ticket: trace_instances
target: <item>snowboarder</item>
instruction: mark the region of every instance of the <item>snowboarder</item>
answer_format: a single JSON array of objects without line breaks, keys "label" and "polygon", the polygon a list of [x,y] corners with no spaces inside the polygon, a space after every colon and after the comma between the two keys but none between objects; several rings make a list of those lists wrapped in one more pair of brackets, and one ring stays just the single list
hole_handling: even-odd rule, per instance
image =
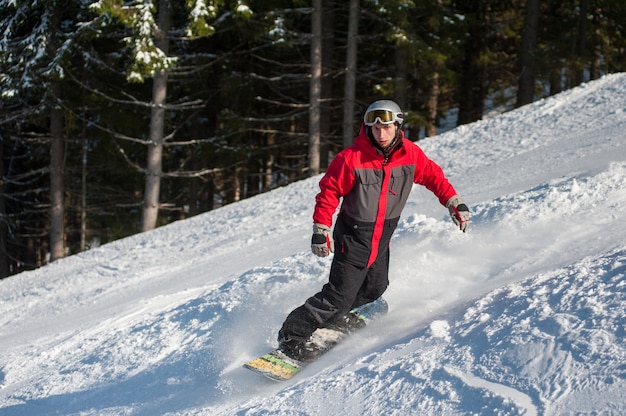
[{"label": "snowboarder", "polygon": [[[339,153],[332,161],[320,183],[313,218],[312,253],[323,257],[335,252],[328,281],[321,290],[288,315],[279,333],[279,349],[292,358],[300,360],[311,358],[319,353],[309,338],[316,329],[331,326],[339,320],[359,319],[348,313],[351,309],[378,299],[388,287],[389,243],[414,182],[428,188],[449,211],[453,221],[464,233],[468,227],[469,210],[437,164],[428,158],[416,144],[405,138],[402,130],[403,114],[399,106],[391,100],[374,101],[367,109],[360,131],[353,144]],[[341,208],[331,235],[332,220],[342,197]]]}]

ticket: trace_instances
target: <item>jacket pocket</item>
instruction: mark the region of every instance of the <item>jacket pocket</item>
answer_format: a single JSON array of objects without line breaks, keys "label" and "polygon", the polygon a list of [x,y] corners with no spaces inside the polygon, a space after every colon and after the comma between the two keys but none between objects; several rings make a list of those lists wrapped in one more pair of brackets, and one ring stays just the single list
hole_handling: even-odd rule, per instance
[{"label": "jacket pocket", "polygon": [[335,255],[340,256],[348,262],[358,267],[365,267],[368,263],[371,251],[371,242],[373,234],[373,225],[365,223],[361,223],[354,221],[346,221],[345,216],[340,216],[335,228],[336,232],[334,236],[336,243],[340,241],[340,249],[336,245]]}]

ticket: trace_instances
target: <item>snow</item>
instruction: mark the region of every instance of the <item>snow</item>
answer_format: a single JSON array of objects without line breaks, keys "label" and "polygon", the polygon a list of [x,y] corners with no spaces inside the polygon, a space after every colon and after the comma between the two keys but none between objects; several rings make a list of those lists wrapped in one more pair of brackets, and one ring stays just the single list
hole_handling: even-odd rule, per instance
[{"label": "snow", "polygon": [[275,336],[287,313],[317,291],[326,280],[331,258],[320,259],[309,253],[312,208],[320,177],[311,178],[205,214],[106,245],[0,281],[0,415],[8,415],[426,415],[617,415],[626,413],[626,347],[626,278],[626,138],[626,74],[614,74],[502,115],[453,130],[419,143],[442,167],[473,212],[469,233],[458,232],[432,193],[416,185],[392,242],[388,315],[354,335],[287,383],[274,383],[242,368],[242,364],[276,346]]}]

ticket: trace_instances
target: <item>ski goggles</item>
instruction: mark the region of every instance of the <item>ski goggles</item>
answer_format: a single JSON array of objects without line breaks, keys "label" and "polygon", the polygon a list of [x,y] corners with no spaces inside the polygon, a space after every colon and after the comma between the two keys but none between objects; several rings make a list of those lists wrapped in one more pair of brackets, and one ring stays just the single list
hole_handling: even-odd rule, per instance
[{"label": "ski goggles", "polygon": [[389,110],[373,110],[365,114],[364,118],[364,122],[366,126],[371,126],[377,123],[386,124],[390,124],[396,122],[396,116],[394,112]]}]

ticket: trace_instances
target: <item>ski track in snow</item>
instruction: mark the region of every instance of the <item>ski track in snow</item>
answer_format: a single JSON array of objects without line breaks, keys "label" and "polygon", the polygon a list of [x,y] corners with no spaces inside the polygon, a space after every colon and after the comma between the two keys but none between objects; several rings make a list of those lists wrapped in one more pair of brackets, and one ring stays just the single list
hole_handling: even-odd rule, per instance
[{"label": "ski track in snow", "polygon": [[535,416],[538,414],[536,408],[533,404],[531,398],[525,394],[519,391],[507,386],[487,381],[473,375],[464,373],[456,369],[445,366],[445,370],[451,375],[460,379],[464,383],[471,387],[488,390],[496,395],[501,396],[514,402],[520,407],[525,410],[525,414],[529,416]]},{"label": "ski track in snow", "polygon": [[275,336],[287,313],[319,289],[326,281],[330,260],[314,257],[308,251],[313,203],[319,176],[208,213],[63,259],[43,268],[0,281],[0,415],[354,415],[375,414],[398,415],[615,415],[626,414],[626,351],[624,344],[626,325],[626,246],[622,222],[626,215],[626,74],[616,74],[496,117],[459,128],[418,144],[441,165],[472,210],[470,233],[455,231],[445,210],[427,190],[415,187],[392,242],[388,315],[376,321],[286,383],[271,383],[241,368],[243,363],[276,345]]}]

